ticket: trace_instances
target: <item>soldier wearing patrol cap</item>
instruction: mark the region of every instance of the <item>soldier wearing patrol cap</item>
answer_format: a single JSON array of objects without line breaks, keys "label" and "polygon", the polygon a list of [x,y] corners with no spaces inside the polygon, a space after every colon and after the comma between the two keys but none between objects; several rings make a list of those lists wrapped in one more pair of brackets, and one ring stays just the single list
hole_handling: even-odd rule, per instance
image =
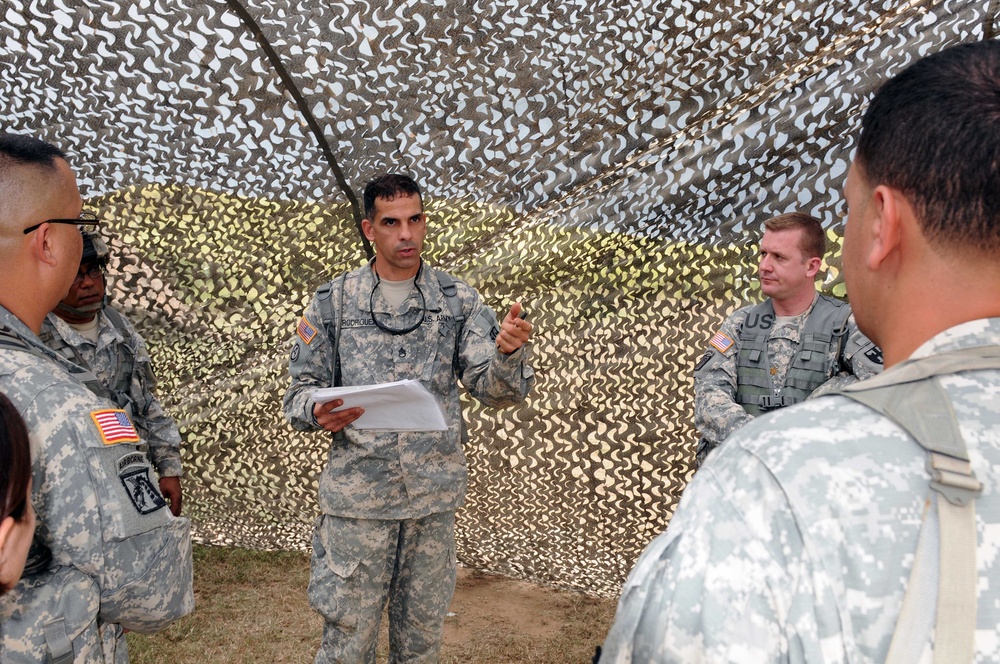
[{"label": "soldier wearing patrol cap", "polygon": [[172,514],[180,516],[182,502],[181,478],[182,472],[180,453],[181,437],[174,420],[164,409],[154,393],[156,381],[144,340],[125,316],[107,302],[106,268],[109,257],[108,245],[96,232],[84,231],[82,256],[79,271],[67,295],[46,318],[39,336],[44,343],[70,361],[90,369],[108,390],[113,400],[129,414],[147,448],[147,453],[157,473],[160,490],[169,503]]},{"label": "soldier wearing patrol cap", "polygon": [[[445,619],[456,581],[454,513],[464,501],[467,477],[463,446],[465,431],[459,398],[459,382],[477,399],[490,406],[512,405],[524,399],[535,379],[529,362],[531,325],[520,316],[521,305],[515,302],[501,324],[472,287],[424,263],[421,256],[426,227],[419,185],[408,176],[385,175],[365,186],[363,230],[377,250],[373,262],[339,276],[319,290],[296,325],[289,366],[292,381],[284,400],[285,415],[296,429],[333,431],[328,461],[319,481],[320,516],[315,523],[309,605],[325,618],[324,633],[315,664],[374,662],[382,611],[388,606],[390,661],[437,663]],[[401,431],[352,427],[364,410],[344,407],[341,399],[315,404],[309,394],[318,387],[376,384],[407,379],[419,380],[437,399],[446,416],[446,431]]]},{"label": "soldier wearing patrol cap", "polygon": [[107,391],[91,372],[47,348],[37,336],[45,317],[70,290],[79,272],[83,241],[79,227],[96,227],[97,218],[81,212],[82,200],[73,173],[62,152],[48,143],[26,136],[0,133],[0,308],[0,390],[8,396],[26,423],[32,446],[32,501],[38,518],[35,538],[23,576],[0,603],[0,660],[5,664],[84,662],[90,664],[128,662],[123,628],[143,633],[157,632],[194,608],[189,520],[173,516],[156,485],[153,470],[140,447],[141,439],[127,412],[106,397]]},{"label": "soldier wearing patrol cap", "polygon": [[881,371],[881,351],[857,329],[849,304],[816,292],[815,280],[825,253],[826,237],[819,220],[803,213],[789,213],[767,220],[760,246],[759,279],[762,293],[769,298],[762,303],[742,308],[730,315],[709,342],[709,347],[695,369],[695,408],[694,423],[701,433],[696,459],[698,465],[733,432],[761,414],[805,400],[811,396],[870,377]]}]

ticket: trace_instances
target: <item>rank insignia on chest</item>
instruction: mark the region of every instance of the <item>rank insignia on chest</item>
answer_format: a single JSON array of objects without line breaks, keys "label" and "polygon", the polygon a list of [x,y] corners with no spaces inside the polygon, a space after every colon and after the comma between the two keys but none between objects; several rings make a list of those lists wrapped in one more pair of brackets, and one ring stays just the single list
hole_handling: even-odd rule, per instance
[{"label": "rank insignia on chest", "polygon": [[140,439],[128,415],[124,410],[114,409],[106,409],[91,412],[91,416],[105,445],[114,445],[122,443],[139,443]]},{"label": "rank insignia on chest", "polygon": [[721,353],[724,353],[730,349],[734,342],[721,332],[717,332],[710,341],[710,345]]},{"label": "rank insignia on chest", "polygon": [[310,344],[317,334],[316,328],[303,316],[302,316],[297,326],[296,332],[306,344]]},{"label": "rank insignia on chest", "polygon": [[775,367],[771,367],[770,370],[770,375],[774,376],[775,375],[777,374],[777,370]]}]

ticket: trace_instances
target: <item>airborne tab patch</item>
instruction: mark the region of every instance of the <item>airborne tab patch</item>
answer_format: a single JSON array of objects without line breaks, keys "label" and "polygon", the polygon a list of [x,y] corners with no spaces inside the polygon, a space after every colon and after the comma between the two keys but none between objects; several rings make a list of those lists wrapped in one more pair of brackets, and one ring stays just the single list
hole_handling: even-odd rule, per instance
[{"label": "airborne tab patch", "polygon": [[150,476],[150,468],[143,454],[134,453],[123,456],[117,463],[119,476],[129,498],[140,515],[150,514],[168,505],[160,492],[156,489]]},{"label": "airborne tab patch", "polygon": [[300,337],[306,344],[310,344],[317,334],[316,328],[302,315],[297,327],[297,332]]},{"label": "airborne tab patch", "polygon": [[732,346],[734,342],[721,332],[717,332],[710,341],[710,345],[712,346],[721,353],[725,353]]},{"label": "airborne tab patch", "polygon": [[140,439],[126,411],[117,409],[105,409],[91,412],[91,416],[105,445],[114,445],[122,443],[139,443]]}]

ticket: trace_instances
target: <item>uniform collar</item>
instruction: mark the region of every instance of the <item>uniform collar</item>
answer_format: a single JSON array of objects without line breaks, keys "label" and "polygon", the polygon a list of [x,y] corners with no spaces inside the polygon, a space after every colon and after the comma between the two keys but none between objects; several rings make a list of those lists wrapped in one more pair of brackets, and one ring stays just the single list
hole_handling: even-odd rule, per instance
[{"label": "uniform collar", "polygon": [[919,346],[908,359],[915,359],[953,350],[991,345],[1000,345],[1000,317],[978,319],[958,324],[939,333]]},{"label": "uniform collar", "polygon": [[[427,312],[439,313],[442,309],[443,301],[443,295],[433,269],[425,261],[416,282],[424,296]],[[372,266],[374,259],[355,272],[359,276],[358,286],[354,295],[356,307],[361,312],[371,314],[370,301],[372,290],[375,285],[375,276]],[[380,293],[376,291],[374,301],[375,311],[383,315],[389,315],[393,313],[385,299]],[[420,298],[414,290],[403,304],[411,308],[418,308],[422,305]],[[335,292],[332,295],[336,299],[340,295]],[[350,296],[345,291],[345,298]],[[335,291],[338,286],[335,282]]]}]

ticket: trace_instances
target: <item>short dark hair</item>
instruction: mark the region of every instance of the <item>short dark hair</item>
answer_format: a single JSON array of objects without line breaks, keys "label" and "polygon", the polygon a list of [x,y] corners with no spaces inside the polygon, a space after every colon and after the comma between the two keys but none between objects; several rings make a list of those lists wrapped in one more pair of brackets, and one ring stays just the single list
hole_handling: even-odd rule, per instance
[{"label": "short dark hair", "polygon": [[364,213],[366,219],[373,220],[375,213],[375,202],[377,198],[391,200],[399,195],[406,196],[417,195],[422,204],[422,198],[420,188],[416,181],[410,176],[399,174],[386,174],[375,178],[366,185],[363,194]]},{"label": "short dark hair", "polygon": [[827,239],[820,220],[808,214],[796,212],[779,215],[767,220],[764,224],[766,230],[778,231],[798,229],[802,230],[800,245],[801,250],[807,258],[818,257],[822,259],[826,253]]},{"label": "short dark hair", "polygon": [[65,154],[57,147],[47,142],[30,136],[5,132],[0,132],[0,177],[11,165],[34,165],[49,169],[55,169],[55,158],[67,159]]},{"label": "short dark hair", "polygon": [[864,116],[855,159],[868,186],[886,185],[901,191],[913,205],[922,231],[927,239],[953,248],[976,248],[994,253],[1000,250],[1000,76],[1000,42],[993,40],[951,47],[918,61],[884,84],[874,96]]}]

